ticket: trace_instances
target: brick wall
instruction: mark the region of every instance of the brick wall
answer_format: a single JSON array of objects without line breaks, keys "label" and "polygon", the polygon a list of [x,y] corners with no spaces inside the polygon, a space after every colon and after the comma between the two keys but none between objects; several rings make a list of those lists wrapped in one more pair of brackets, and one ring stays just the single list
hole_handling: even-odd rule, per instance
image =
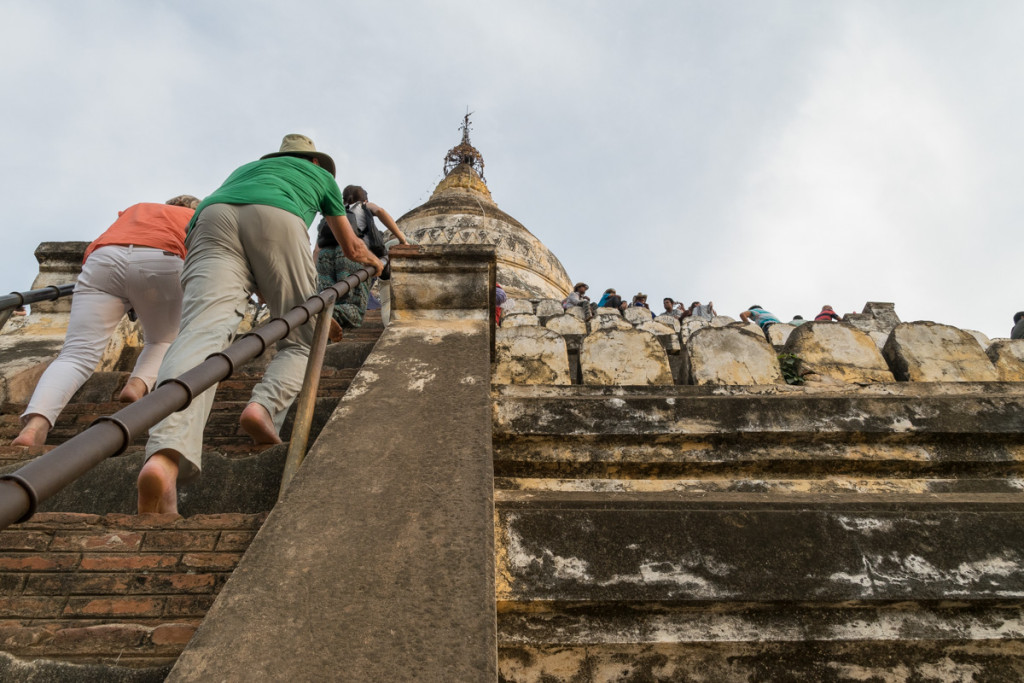
[{"label": "brick wall", "polygon": [[224,514],[201,515],[185,519],[170,515],[97,515],[62,513],[39,513],[33,520],[0,533],[0,649],[22,658],[58,658],[68,661],[116,661],[121,665],[149,665],[173,661],[182,650],[267,515]]}]

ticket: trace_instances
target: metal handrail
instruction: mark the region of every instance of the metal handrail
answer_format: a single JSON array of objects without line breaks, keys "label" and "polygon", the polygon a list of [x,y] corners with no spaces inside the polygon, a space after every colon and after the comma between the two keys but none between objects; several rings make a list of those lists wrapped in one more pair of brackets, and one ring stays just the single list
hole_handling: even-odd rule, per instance
[{"label": "metal handrail", "polygon": [[43,288],[21,292],[14,292],[0,297],[0,329],[6,323],[15,309],[24,305],[40,301],[53,300],[72,294],[76,283],[68,283],[60,285],[53,285]]},{"label": "metal handrail", "polygon": [[[311,297],[282,316],[269,321],[258,329],[244,335],[222,351],[211,355],[204,362],[175,378],[167,380],[146,396],[111,415],[98,418],[86,430],[10,474],[0,476],[0,531],[11,524],[29,520],[40,504],[108,457],[122,454],[136,437],[169,415],[187,407],[194,397],[232,375],[235,369],[258,356],[271,344],[283,338],[321,311],[331,312],[327,305],[373,275],[373,267],[365,267],[342,281]],[[380,260],[386,265],[389,258],[384,257]]]},{"label": "metal handrail", "polygon": [[[315,410],[316,400],[326,347],[329,337],[330,324],[335,297],[330,295],[330,300],[325,302],[325,308],[317,320],[306,369],[302,388],[296,402],[296,412],[279,490],[279,501],[292,478],[304,459],[307,450],[309,434]],[[332,294],[334,290],[326,290]]]}]

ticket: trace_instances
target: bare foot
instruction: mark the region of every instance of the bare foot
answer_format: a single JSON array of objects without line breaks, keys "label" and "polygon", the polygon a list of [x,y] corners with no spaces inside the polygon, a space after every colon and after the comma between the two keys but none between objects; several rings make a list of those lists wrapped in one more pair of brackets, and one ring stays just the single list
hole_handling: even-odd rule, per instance
[{"label": "bare foot", "polygon": [[17,437],[12,441],[12,445],[21,446],[40,446],[44,445],[51,426],[48,420],[40,415],[34,414],[29,416],[25,423],[23,428]]},{"label": "bare foot", "polygon": [[282,443],[269,412],[265,407],[258,403],[253,402],[248,404],[241,414],[240,419],[240,424],[242,428],[253,440],[255,444],[265,445]]},{"label": "bare foot", "polygon": [[329,337],[329,341],[333,343],[340,342],[343,338],[343,329],[339,323],[333,317],[330,322]]},{"label": "bare foot", "polygon": [[176,483],[178,471],[178,462],[180,455],[174,451],[164,450],[153,454],[146,462],[140,472],[137,483],[138,489],[138,510],[139,514],[150,513],[162,513],[177,514],[177,504]]},{"label": "bare foot", "polygon": [[144,381],[137,377],[130,377],[126,384],[120,393],[119,397],[119,401],[125,403],[132,403],[139,400],[148,393],[148,388]]}]

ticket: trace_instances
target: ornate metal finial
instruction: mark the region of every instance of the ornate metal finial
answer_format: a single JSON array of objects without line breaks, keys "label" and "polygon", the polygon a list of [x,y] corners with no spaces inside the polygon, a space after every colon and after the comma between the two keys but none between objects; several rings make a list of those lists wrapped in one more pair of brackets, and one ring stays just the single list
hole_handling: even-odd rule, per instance
[{"label": "ornate metal finial", "polygon": [[468,106],[460,129],[462,133],[461,143],[449,150],[444,161],[444,171],[445,177],[457,167],[463,164],[468,164],[473,168],[484,182],[484,164],[481,153],[470,143],[469,132],[471,128],[470,117],[473,112],[468,111]]}]

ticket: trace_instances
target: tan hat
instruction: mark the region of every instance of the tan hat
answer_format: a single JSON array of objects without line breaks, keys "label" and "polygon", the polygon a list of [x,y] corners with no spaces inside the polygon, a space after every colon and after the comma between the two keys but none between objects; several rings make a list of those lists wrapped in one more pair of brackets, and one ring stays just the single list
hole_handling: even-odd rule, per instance
[{"label": "tan hat", "polygon": [[299,134],[289,134],[284,136],[279,152],[264,155],[261,159],[284,156],[298,156],[311,159],[318,159],[321,167],[330,172],[332,176],[336,176],[336,167],[332,158],[327,154],[316,151],[314,143],[309,137]]}]

